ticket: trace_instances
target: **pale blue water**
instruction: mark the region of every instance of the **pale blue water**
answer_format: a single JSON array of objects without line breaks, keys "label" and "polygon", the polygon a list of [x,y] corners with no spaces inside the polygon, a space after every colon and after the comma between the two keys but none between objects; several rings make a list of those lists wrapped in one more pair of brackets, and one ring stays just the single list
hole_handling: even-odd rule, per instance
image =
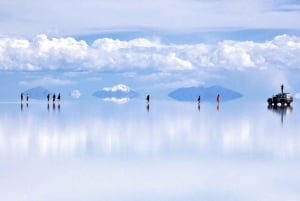
[{"label": "pale blue water", "polygon": [[144,100],[133,100],[121,105],[92,99],[88,101],[72,101],[62,102],[59,109],[50,104],[48,110],[45,101],[29,103],[28,109],[25,103],[22,110],[19,103],[0,103],[0,190],[1,200],[12,201],[61,201],[70,200],[87,201],[106,200],[110,201],[121,200],[165,200],[186,201],[190,200],[221,201],[233,201],[237,200],[248,201],[293,201],[300,200],[300,125],[299,104],[295,101],[293,108],[272,110],[267,108],[266,102],[248,102],[242,99],[221,104],[218,111],[216,104],[202,103],[199,110],[196,103],[184,103],[166,100],[152,100],[148,112]]}]

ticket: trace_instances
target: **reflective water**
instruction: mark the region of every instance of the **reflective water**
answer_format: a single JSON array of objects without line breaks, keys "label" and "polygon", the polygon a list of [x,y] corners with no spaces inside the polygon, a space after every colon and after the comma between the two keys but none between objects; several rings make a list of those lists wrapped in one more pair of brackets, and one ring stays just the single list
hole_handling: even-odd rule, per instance
[{"label": "reflective water", "polygon": [[256,200],[289,201],[300,200],[300,125],[299,104],[295,103],[291,108],[268,108],[265,103],[250,103],[239,100],[218,105],[207,103],[182,103],[174,101],[152,101],[148,107],[144,101],[136,100],[123,104],[117,104],[96,100],[89,102],[62,102],[59,106],[40,102],[20,105],[19,103],[0,103],[0,190],[1,200],[21,200],[30,201],[43,200],[47,201],[82,200],[187,200],[236,200],[251,201]]}]

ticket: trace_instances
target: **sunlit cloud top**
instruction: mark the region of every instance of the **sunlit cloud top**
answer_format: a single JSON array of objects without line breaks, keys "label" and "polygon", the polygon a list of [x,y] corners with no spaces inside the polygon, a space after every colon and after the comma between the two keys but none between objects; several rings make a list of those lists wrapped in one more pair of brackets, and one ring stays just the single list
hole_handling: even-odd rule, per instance
[{"label": "sunlit cloud top", "polygon": [[272,68],[287,69],[299,69],[300,65],[300,38],[295,36],[283,35],[277,36],[271,40],[263,42],[223,40],[216,44],[197,43],[199,44],[165,44],[159,41],[153,41],[143,38],[139,38],[132,40],[121,40],[106,38],[101,38],[96,40],[90,45],[82,40],[77,40],[71,37],[61,38],[50,38],[45,35],[38,35],[31,40],[8,37],[4,37],[0,38],[0,70],[5,71],[47,71],[51,70],[60,71],[120,71],[124,72],[139,71],[171,72],[176,71],[197,71],[205,69],[218,68],[233,70],[256,69],[268,69]]}]

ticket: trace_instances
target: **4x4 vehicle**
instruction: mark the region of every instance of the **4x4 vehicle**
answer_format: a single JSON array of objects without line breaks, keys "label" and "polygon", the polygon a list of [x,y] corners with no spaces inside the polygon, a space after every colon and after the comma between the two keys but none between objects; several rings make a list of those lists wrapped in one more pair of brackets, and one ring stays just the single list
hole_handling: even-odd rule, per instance
[{"label": "4x4 vehicle", "polygon": [[273,96],[271,97],[273,98],[268,98],[267,102],[268,102],[269,105],[272,105],[277,106],[278,103],[281,103],[282,106],[286,104],[287,106],[291,106],[290,105],[293,101],[293,96],[289,93],[280,93],[278,94],[277,94]]}]

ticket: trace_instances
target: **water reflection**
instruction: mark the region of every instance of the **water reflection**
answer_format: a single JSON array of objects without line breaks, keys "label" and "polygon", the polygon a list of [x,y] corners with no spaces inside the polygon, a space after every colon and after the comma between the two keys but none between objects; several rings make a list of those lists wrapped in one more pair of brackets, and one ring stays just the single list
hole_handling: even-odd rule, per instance
[{"label": "water reflection", "polygon": [[[246,112],[234,107],[225,106],[221,116],[211,112],[214,106],[208,104],[203,106],[200,115],[194,113],[193,105],[175,104],[166,103],[158,105],[150,114],[145,116],[134,103],[116,111],[96,112],[91,104],[84,113],[75,106],[64,110],[63,116],[50,115],[44,115],[39,112],[30,111],[25,118],[17,118],[13,115],[0,114],[0,153],[9,153],[36,154],[44,156],[53,155],[99,154],[120,154],[129,152],[134,155],[147,154],[175,154],[179,151],[200,154],[222,154],[261,153],[261,155],[286,156],[300,156],[300,129],[297,123],[291,123],[285,128],[270,121],[265,110],[252,110],[250,106]],[[286,108],[269,108],[283,117],[292,110],[291,106]],[[285,133],[284,139],[281,133]],[[52,109],[55,110],[55,104]],[[35,106],[32,110],[38,108]]]},{"label": "water reflection", "polygon": [[268,105],[268,109],[281,116],[281,123],[282,125],[285,117],[285,116],[291,113],[292,113],[293,109],[293,107],[292,106],[280,105],[281,106],[273,105]]}]

